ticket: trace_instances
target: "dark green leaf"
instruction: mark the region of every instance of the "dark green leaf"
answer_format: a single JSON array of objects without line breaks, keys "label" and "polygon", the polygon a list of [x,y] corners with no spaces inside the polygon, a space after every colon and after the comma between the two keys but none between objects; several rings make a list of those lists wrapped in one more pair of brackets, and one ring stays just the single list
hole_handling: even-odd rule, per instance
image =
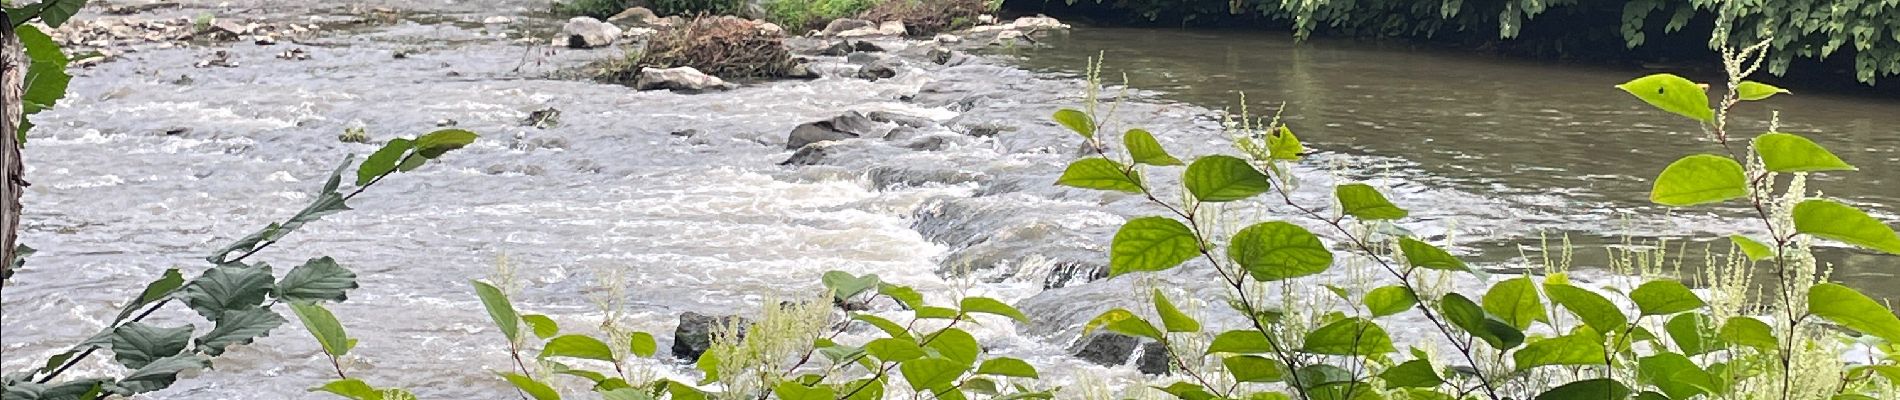
[{"label": "dark green leaf", "polygon": [[1753,347],[1765,350],[1772,350],[1778,347],[1778,340],[1775,336],[1772,329],[1766,323],[1751,317],[1740,316],[1731,318],[1724,323],[1718,336],[1722,340],[1739,345]]},{"label": "dark green leaf", "polygon": [[66,71],[68,59],[54,40],[34,26],[18,26],[15,33],[24,49],[24,54],[30,61],[22,81],[24,86],[20,100],[23,104],[23,114],[32,114],[42,110],[54,107],[66,94],[71,78]]},{"label": "dark green leaf", "polygon": [[1396,314],[1412,308],[1418,303],[1418,299],[1412,290],[1400,285],[1394,285],[1374,289],[1366,293],[1362,299],[1368,310],[1375,317],[1381,317]]},{"label": "dark green leaf", "polygon": [[1536,396],[1533,400],[1590,400],[1623,399],[1629,397],[1632,393],[1631,389],[1624,384],[1611,379],[1591,379],[1568,383],[1545,392]]},{"label": "dark green leaf", "polygon": [[780,400],[835,400],[835,394],[829,386],[820,385],[815,387],[803,385],[793,381],[784,381],[777,384],[774,391]]},{"label": "dark green leaf", "polygon": [[339,265],[330,256],[307,260],[304,264],[294,268],[277,284],[273,293],[280,301],[289,302],[345,301],[347,297],[347,291],[358,287],[355,274]]},{"label": "dark green leaf", "polygon": [[1725,345],[1720,340],[1716,332],[1716,327],[1707,315],[1689,313],[1675,316],[1665,324],[1665,329],[1677,346],[1686,355],[1698,355],[1705,354],[1722,349]]},{"label": "dark green leaf", "polygon": [[1118,230],[1111,244],[1109,276],[1118,276],[1130,272],[1167,270],[1200,255],[1198,239],[1189,227],[1171,218],[1153,216],[1131,219]]},{"label": "dark green leaf", "polygon": [[1513,354],[1516,370],[1522,371],[1541,366],[1558,365],[1598,365],[1605,364],[1607,360],[1603,341],[1600,336],[1584,334],[1572,334],[1558,337],[1530,342]]},{"label": "dark green leaf", "polygon": [[1354,381],[1354,374],[1350,371],[1336,366],[1325,364],[1312,364],[1300,368],[1296,371],[1297,383],[1309,389],[1336,383],[1345,383]]},{"label": "dark green leaf", "polygon": [[1655,280],[1646,283],[1633,290],[1630,294],[1630,299],[1634,301],[1643,315],[1668,315],[1693,310],[1701,307],[1706,304],[1703,300],[1682,283],[1674,280]]},{"label": "dark green leaf", "polygon": [[448,152],[462,148],[474,142],[480,136],[470,131],[458,129],[445,129],[429,133],[417,138],[414,142],[416,154],[428,159],[435,159]]},{"label": "dark green leaf", "polygon": [[499,288],[483,282],[470,280],[470,281],[482,303],[494,323],[511,343],[517,340],[519,335],[520,318],[507,297]]},{"label": "dark green leaf", "polygon": [[1220,334],[1211,342],[1206,352],[1210,354],[1221,353],[1252,354],[1259,354],[1270,353],[1274,351],[1272,345],[1264,335],[1254,330],[1231,330]]},{"label": "dark green leaf", "polygon": [[1527,277],[1520,277],[1500,282],[1492,287],[1482,298],[1482,305],[1485,310],[1519,330],[1528,329],[1533,323],[1547,318],[1543,303],[1533,281]]},{"label": "dark green leaf", "polygon": [[44,0],[39,3],[21,8],[22,13],[13,15],[16,20],[11,22],[15,25],[19,25],[28,21],[18,19],[29,17],[31,13],[39,12],[39,20],[45,23],[48,27],[57,28],[75,16],[89,0]]},{"label": "dark green leaf", "polygon": [[1157,387],[1161,390],[1172,395],[1181,400],[1213,400],[1218,397],[1208,392],[1204,387],[1186,382],[1178,382],[1166,387]]},{"label": "dark green leaf", "polygon": [[1129,169],[1117,162],[1102,158],[1086,158],[1072,162],[1058,180],[1059,185],[1090,189],[1138,193],[1143,191],[1139,173]]},{"label": "dark green leaf", "polygon": [[1429,361],[1415,359],[1400,364],[1386,370],[1378,376],[1386,383],[1387,387],[1398,388],[1412,387],[1423,388],[1435,387],[1444,383]]},{"label": "dark green leaf", "polygon": [[[602,400],[656,400],[655,396],[634,388],[629,387],[627,388],[619,388],[602,390],[596,389],[602,396]],[[826,400],[830,400],[827,396]]]},{"label": "dark green leaf", "polygon": [[1409,215],[1408,211],[1393,204],[1382,194],[1377,189],[1365,184],[1354,183],[1336,186],[1335,190],[1337,199],[1343,208],[1344,213],[1363,220],[1391,220],[1404,218]]},{"label": "dark green leaf", "polygon": [[1793,217],[1797,232],[1854,245],[1891,254],[1900,255],[1900,235],[1896,235],[1894,230],[1860,210],[1834,201],[1818,199],[1812,199],[1797,204],[1793,212]]},{"label": "dark green leaf", "polygon": [[1183,162],[1166,152],[1150,132],[1140,129],[1132,129],[1124,134],[1124,144],[1134,163],[1161,166],[1176,166],[1183,165]]},{"label": "dark green leaf", "polygon": [[1287,371],[1283,364],[1278,361],[1259,356],[1247,355],[1225,357],[1221,360],[1229,373],[1238,382],[1275,382],[1285,379]]},{"label": "dark green leaf", "polygon": [[1228,256],[1247,271],[1256,281],[1276,281],[1313,275],[1325,271],[1333,263],[1333,254],[1317,237],[1302,227],[1282,221],[1275,221],[1257,224],[1243,229],[1234,235],[1228,247]]},{"label": "dark green leaf", "polygon": [[181,354],[155,360],[140,368],[129,373],[118,381],[117,386],[127,392],[134,394],[155,391],[169,386],[177,380],[177,374],[187,371],[193,371],[210,367],[209,359],[203,356],[194,354]]},{"label": "dark green leaf", "polygon": [[409,151],[415,147],[415,142],[407,139],[397,138],[390,141],[366,158],[358,168],[356,186],[362,186],[367,185],[378,177],[395,171],[398,165]]},{"label": "dark green leaf", "polygon": [[873,340],[865,345],[865,352],[885,362],[899,362],[926,357],[928,355],[922,348],[910,340],[891,338],[882,338]]},{"label": "dark green leaf", "polygon": [[238,265],[225,265],[210,268],[198,278],[190,282],[183,290],[181,296],[190,307],[209,320],[216,321],[226,312],[259,308],[273,287],[270,266],[263,264],[249,267]]},{"label": "dark green leaf", "polygon": [[144,367],[156,360],[181,354],[190,342],[193,329],[190,325],[167,328],[163,328],[139,322],[131,322],[117,328],[111,338],[111,348],[117,361],[128,368],[136,369]]},{"label": "dark green leaf", "polygon": [[821,276],[821,281],[826,288],[832,291],[835,298],[840,301],[847,300],[867,291],[876,288],[881,284],[881,280],[874,274],[868,274],[861,277],[852,275],[846,271],[827,271]]},{"label": "dark green leaf", "polygon": [[1802,172],[1847,171],[1857,170],[1854,166],[1848,164],[1829,151],[1809,139],[1798,135],[1774,132],[1761,135],[1754,139],[1754,148],[1761,158],[1764,167],[1773,172]]},{"label": "dark green leaf", "polygon": [[1004,316],[1023,323],[1029,322],[1029,318],[1017,309],[1007,304],[995,299],[984,297],[967,297],[960,301],[960,307],[963,312],[968,313],[983,313]]},{"label": "dark green leaf", "polygon": [[1713,119],[1713,110],[1710,106],[1707,93],[1700,85],[1676,75],[1663,73],[1646,76],[1615,86],[1660,109],[1700,121],[1709,121]]},{"label": "dark green leaf", "polygon": [[1160,340],[1165,340],[1163,333],[1155,328],[1148,322],[1127,310],[1117,308],[1103,313],[1087,323],[1084,328],[1084,334],[1092,332],[1096,329],[1105,327],[1109,331],[1131,336]]},{"label": "dark green leaf", "polygon": [[1638,368],[1639,382],[1657,387],[1671,399],[1687,399],[1707,392],[1700,387],[1712,385],[1709,374],[1684,355],[1664,352],[1639,359]]},{"label": "dark green leaf", "polygon": [[1654,183],[1651,194],[1651,202],[1667,206],[1682,207],[1721,202],[1747,196],[1746,178],[1742,166],[1730,158],[1707,154],[1699,154],[1684,157],[1666,167]]},{"label": "dark green leaf", "polygon": [[902,304],[908,309],[915,309],[924,305],[924,298],[919,292],[909,287],[890,284],[886,283],[878,286],[878,294],[889,297]]},{"label": "dark green leaf", "polygon": [[564,335],[550,339],[540,353],[539,358],[558,357],[568,357],[613,362],[617,361],[612,349],[605,343],[597,339],[583,335]]},{"label": "dark green leaf", "polygon": [[1244,160],[1236,157],[1221,155],[1212,155],[1199,158],[1189,165],[1182,178],[1184,186],[1196,199],[1206,202],[1225,202],[1245,199],[1263,193],[1271,188],[1271,180]]},{"label": "dark green leaf", "polygon": [[352,400],[385,400],[382,391],[376,389],[361,380],[353,379],[342,379],[329,382],[321,386],[309,390],[331,393]]},{"label": "dark green leaf", "polygon": [[886,333],[889,337],[915,342],[915,340],[904,326],[874,315],[861,313],[852,315],[853,319],[866,322],[878,328]]},{"label": "dark green leaf", "polygon": [[1440,303],[1441,312],[1451,324],[1482,340],[1496,349],[1505,350],[1514,348],[1522,344],[1524,340],[1523,333],[1500,319],[1488,313],[1476,303],[1457,293],[1452,293],[1444,296]]},{"label": "dark green leaf", "polygon": [[530,327],[532,332],[539,338],[546,339],[554,336],[559,333],[559,327],[557,323],[549,317],[545,315],[533,314],[521,315],[523,322]]},{"label": "dark green leaf", "polygon": [[974,365],[981,349],[976,339],[969,333],[960,329],[952,328],[945,328],[935,336],[929,339],[926,346],[935,351],[944,358],[963,363],[966,367]]},{"label": "dark green leaf", "polygon": [[1808,309],[1815,315],[1862,333],[1875,336],[1891,342],[1900,342],[1900,319],[1891,310],[1870,298],[1851,288],[1833,283],[1825,283],[1813,287],[1808,296]]},{"label": "dark green leaf", "polygon": [[198,351],[211,356],[221,355],[228,346],[248,344],[258,337],[268,336],[269,332],[287,322],[282,316],[268,309],[261,308],[229,312],[222,315],[211,331],[196,339]]},{"label": "dark green leaf", "polygon": [[1152,297],[1158,314],[1161,318],[1165,329],[1169,332],[1200,332],[1201,324],[1193,318],[1182,312],[1157,288],[1153,292]]},{"label": "dark green leaf", "polygon": [[1445,250],[1425,242],[1402,236],[1400,240],[1400,249],[1408,264],[1414,267],[1431,269],[1457,271],[1470,271],[1465,263]]},{"label": "dark green leaf", "polygon": [[969,364],[941,358],[924,358],[902,362],[898,368],[913,390],[920,391],[945,387],[951,384],[965,372],[969,369]]},{"label": "dark green leaf", "polygon": [[509,373],[500,373],[507,381],[536,400],[560,400],[561,397],[558,392],[551,387],[530,377],[511,372]]},{"label": "dark green leaf", "polygon": [[1381,327],[1372,321],[1360,318],[1348,318],[1324,325],[1306,334],[1302,350],[1309,353],[1333,355],[1371,355],[1388,353],[1396,351],[1387,332]]},{"label": "dark green leaf", "polygon": [[1022,360],[1013,358],[1002,357],[984,361],[975,373],[980,374],[1027,378],[1035,379],[1039,377],[1038,371],[1033,366]]},{"label": "dark green leaf", "polygon": [[1587,325],[1597,332],[1620,332],[1629,322],[1619,307],[1602,296],[1588,290],[1561,283],[1545,283],[1545,291],[1552,301],[1562,306],[1578,316]]},{"label": "dark green leaf", "polygon": [[1088,139],[1092,139],[1095,133],[1096,129],[1094,122],[1089,116],[1081,111],[1070,109],[1062,109],[1054,113],[1053,118],[1058,123],[1072,131]]},{"label": "dark green leaf", "polygon": [[330,311],[316,303],[292,303],[291,308],[300,319],[305,327],[317,340],[326,353],[332,356],[344,356],[354,347],[355,340],[348,337],[343,327]]},{"label": "dark green leaf", "polygon": [[120,312],[113,320],[113,324],[124,320],[136,311],[153,302],[159,301],[172,294],[183,286],[185,282],[178,268],[170,268],[164,272],[160,278],[148,284],[138,297],[121,308]]}]

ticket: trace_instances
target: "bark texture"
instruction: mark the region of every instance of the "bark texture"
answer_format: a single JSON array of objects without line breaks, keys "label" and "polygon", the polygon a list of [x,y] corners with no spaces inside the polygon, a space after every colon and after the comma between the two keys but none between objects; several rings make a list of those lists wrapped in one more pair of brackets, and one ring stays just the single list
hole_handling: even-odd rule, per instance
[{"label": "bark texture", "polygon": [[20,202],[25,183],[23,176],[23,163],[16,134],[21,122],[23,110],[23,85],[27,62],[21,45],[5,13],[0,11],[0,115],[0,140],[0,264],[0,280],[10,276],[16,249],[17,235],[22,208]]}]

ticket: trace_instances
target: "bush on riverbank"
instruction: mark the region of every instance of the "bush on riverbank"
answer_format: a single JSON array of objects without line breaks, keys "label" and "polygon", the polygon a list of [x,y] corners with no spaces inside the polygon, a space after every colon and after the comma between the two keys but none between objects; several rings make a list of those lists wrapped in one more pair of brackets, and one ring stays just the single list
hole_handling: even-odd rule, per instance
[{"label": "bush on riverbank", "polygon": [[781,33],[767,29],[759,22],[731,16],[707,16],[693,19],[678,27],[657,33],[649,42],[643,55],[635,62],[626,63],[620,69],[652,67],[656,68],[691,67],[705,73],[724,78],[764,78],[785,76],[795,63]]},{"label": "bush on riverbank", "polygon": [[705,14],[716,15],[736,15],[745,11],[746,0],[566,0],[553,3],[552,10],[556,15],[571,16],[587,16],[604,20],[632,7],[647,7],[656,14],[662,16],[670,16],[674,15],[689,16]]},{"label": "bush on riverbank", "polygon": [[786,28],[798,31],[821,28],[828,22],[835,19],[851,17],[888,1],[886,0],[776,0],[765,3],[766,15],[769,20]]},{"label": "bush on riverbank", "polygon": [[970,27],[975,25],[979,16],[992,12],[1000,4],[984,0],[888,0],[870,8],[859,14],[858,18],[876,22],[891,21],[902,21],[910,35],[927,36],[948,31]]}]

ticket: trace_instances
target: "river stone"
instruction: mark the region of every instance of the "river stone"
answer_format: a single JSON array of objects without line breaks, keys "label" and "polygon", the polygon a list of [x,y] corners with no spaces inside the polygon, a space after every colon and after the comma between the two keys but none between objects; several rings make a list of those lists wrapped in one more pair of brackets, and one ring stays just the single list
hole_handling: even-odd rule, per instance
[{"label": "river stone", "polygon": [[842,18],[831,21],[822,32],[823,35],[830,36],[836,36],[845,32],[865,28],[874,28],[876,24],[867,20],[848,18]]},{"label": "river stone", "polygon": [[788,136],[786,149],[800,149],[810,144],[848,139],[869,136],[879,132],[878,122],[856,111],[852,111],[830,119],[802,124],[794,128]]},{"label": "river stone", "polygon": [[899,113],[888,111],[872,111],[865,116],[874,121],[892,123],[900,126],[912,128],[922,128],[937,124],[933,120],[926,117]]},{"label": "river stone", "polygon": [[659,16],[649,9],[645,7],[632,7],[608,18],[607,21],[614,22],[635,23],[649,26],[657,24],[661,20]]},{"label": "river stone", "polygon": [[[900,59],[893,57],[881,57],[864,64],[859,70],[856,77],[873,81],[895,77],[900,69],[904,67],[904,62]],[[853,53],[856,54],[867,54],[865,53]]]},{"label": "river stone", "polygon": [[1114,333],[1103,332],[1092,335],[1083,339],[1082,344],[1074,350],[1073,355],[1080,359],[1104,366],[1118,366],[1126,364],[1133,354],[1139,344],[1137,338],[1130,336]]},{"label": "river stone", "polygon": [[695,362],[710,348],[714,333],[723,331],[727,325],[737,325],[742,338],[751,321],[739,316],[711,316],[688,311],[681,315],[679,324],[674,333],[674,342],[671,348],[674,357],[690,362]]},{"label": "river stone", "polygon": [[593,48],[611,45],[621,35],[622,31],[619,27],[598,20],[591,17],[573,17],[563,27],[563,31],[567,36],[566,46],[572,48]]},{"label": "river stone", "polygon": [[1169,373],[1171,361],[1169,360],[1167,347],[1158,341],[1148,341],[1141,344],[1141,354],[1136,360],[1136,367],[1139,372],[1149,375],[1165,375]]},{"label": "river stone", "polygon": [[637,90],[654,90],[661,89],[690,92],[697,92],[727,89],[731,86],[719,78],[705,74],[691,67],[660,68],[645,68],[640,71],[635,86]]}]

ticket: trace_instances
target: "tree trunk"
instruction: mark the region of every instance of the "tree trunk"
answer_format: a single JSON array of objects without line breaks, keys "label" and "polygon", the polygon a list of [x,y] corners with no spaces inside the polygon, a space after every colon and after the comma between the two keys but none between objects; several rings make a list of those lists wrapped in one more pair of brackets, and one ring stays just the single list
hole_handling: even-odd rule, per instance
[{"label": "tree trunk", "polygon": [[0,280],[11,276],[15,254],[17,234],[22,209],[20,201],[25,183],[23,176],[23,164],[16,132],[21,123],[23,108],[23,81],[26,70],[26,59],[21,45],[5,12],[0,10],[0,115],[0,152],[0,264]]}]

